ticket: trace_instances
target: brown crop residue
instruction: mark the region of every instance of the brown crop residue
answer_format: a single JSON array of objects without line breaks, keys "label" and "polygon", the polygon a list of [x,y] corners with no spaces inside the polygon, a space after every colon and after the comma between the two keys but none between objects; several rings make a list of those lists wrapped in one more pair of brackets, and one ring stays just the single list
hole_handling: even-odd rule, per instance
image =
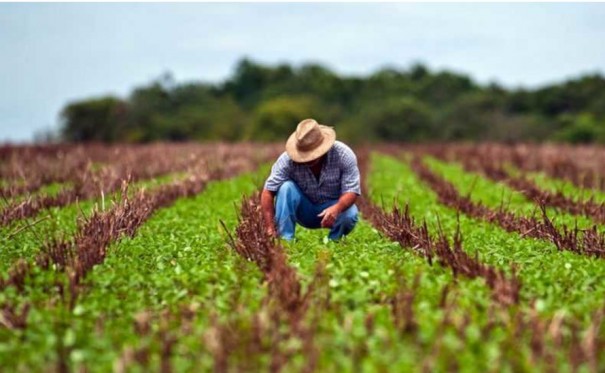
[{"label": "brown crop residue", "polygon": [[[521,283],[514,273],[509,277],[504,272],[482,262],[476,257],[470,256],[462,247],[462,235],[458,228],[451,241],[441,229],[437,234],[430,234],[426,222],[419,224],[410,216],[408,206],[401,210],[398,206],[394,206],[391,212],[386,212],[363,197],[359,204],[361,210],[365,218],[369,220],[379,230],[392,240],[398,242],[403,248],[409,248],[423,256],[431,263],[436,259],[441,265],[451,269],[454,275],[459,275],[469,278],[483,278],[492,291],[493,298],[498,302],[504,305],[518,304]],[[367,174],[367,153],[360,157],[360,162],[363,174]]]},{"label": "brown crop residue", "polygon": [[[589,217],[599,224],[605,223],[605,203],[596,203],[592,194],[586,199],[581,196],[567,197],[561,190],[553,191],[544,189],[537,185],[526,173],[522,172],[514,176],[507,170],[506,165],[513,165],[512,160],[517,160],[515,164],[523,166],[524,163],[519,162],[519,157],[507,153],[512,153],[514,148],[507,151],[499,150],[499,146],[493,145],[489,146],[479,146],[469,147],[457,146],[433,147],[429,146],[416,149],[417,153],[429,154],[445,161],[456,161],[461,163],[466,171],[481,173],[493,181],[505,183],[513,189],[521,193],[536,204],[560,209],[570,214]],[[577,178],[567,175],[564,179],[571,181]],[[556,174],[561,177],[561,171],[547,173],[548,174]],[[502,153],[509,154],[502,157]],[[541,164],[547,162],[542,159]],[[577,183],[585,187],[584,183]]]},{"label": "brown crop residue", "polygon": [[[244,169],[250,169],[250,165],[273,158],[279,149],[274,146],[266,146],[260,150],[251,144],[230,145],[217,143],[218,144],[184,144],[122,145],[110,146],[93,144],[88,147],[67,145],[60,146],[52,151],[35,150],[30,148],[0,149],[0,154],[4,150],[7,154],[8,161],[0,165],[0,175],[4,174],[11,183],[0,189],[0,196],[7,202],[0,212],[0,226],[6,226],[17,220],[32,217],[51,207],[60,207],[83,200],[107,196],[120,189],[123,181],[138,182],[171,174],[184,173],[194,174],[198,169],[203,169],[217,178],[235,175]],[[43,193],[29,194],[20,200],[11,200],[12,197],[25,193],[30,193],[52,182],[66,184],[55,194]]]},{"label": "brown crop residue", "polygon": [[[305,367],[302,371],[313,371],[317,363],[317,359],[319,354],[318,347],[313,344],[316,326],[319,320],[320,307],[315,307],[315,315],[309,315],[309,308],[313,302],[312,297],[318,284],[326,281],[321,264],[311,284],[304,292],[295,269],[287,263],[287,257],[283,248],[277,241],[266,233],[264,220],[260,210],[260,194],[257,193],[251,197],[244,198],[242,202],[239,223],[236,229],[237,240],[231,239],[231,247],[244,258],[257,264],[263,275],[268,287],[268,295],[265,301],[267,311],[271,316],[273,325],[264,332],[271,334],[272,354],[270,370],[274,372],[281,371],[289,360],[297,353],[302,353],[305,358]],[[297,338],[302,342],[300,347],[288,347],[287,342]],[[285,332],[278,332],[280,325],[286,325]],[[305,323],[308,317],[313,317],[309,323]]]},{"label": "brown crop residue", "polygon": [[[210,180],[216,180],[233,176],[239,173],[251,170],[258,166],[259,159],[252,155],[254,151],[253,147],[237,146],[216,146],[214,157],[190,164],[190,172],[187,177],[149,189],[142,188],[130,192],[131,179],[122,180],[120,193],[115,203],[104,210],[98,205],[89,216],[82,215],[79,219],[78,226],[73,237],[66,238],[52,237],[43,242],[40,251],[32,262],[18,259],[9,270],[8,277],[0,280],[0,290],[12,285],[19,291],[24,291],[25,280],[31,275],[34,264],[44,270],[57,270],[67,275],[67,283],[58,279],[54,285],[70,311],[75,307],[79,293],[83,290],[82,281],[86,275],[94,266],[102,263],[107,255],[107,247],[123,237],[131,237],[135,235],[138,228],[157,210],[171,205],[175,200],[192,196],[201,192]],[[9,315],[15,315],[17,305],[8,302],[2,306]],[[9,323],[15,327],[22,328],[26,327],[26,322]],[[264,156],[273,155],[273,149],[269,147]],[[28,312],[26,307],[23,312]]]},{"label": "brown crop residue", "polygon": [[412,168],[419,178],[429,185],[437,195],[440,202],[445,205],[455,209],[471,217],[497,224],[509,232],[518,232],[523,237],[531,237],[550,241],[560,250],[567,250],[581,254],[599,257],[605,257],[605,238],[603,234],[599,233],[596,227],[582,231],[579,227],[570,228],[565,225],[557,228],[547,214],[545,206],[540,204],[541,218],[519,216],[507,210],[502,206],[497,210],[489,208],[481,203],[473,202],[469,196],[462,196],[454,186],[443,178],[432,171],[421,161],[419,157],[415,157],[412,162]]}]

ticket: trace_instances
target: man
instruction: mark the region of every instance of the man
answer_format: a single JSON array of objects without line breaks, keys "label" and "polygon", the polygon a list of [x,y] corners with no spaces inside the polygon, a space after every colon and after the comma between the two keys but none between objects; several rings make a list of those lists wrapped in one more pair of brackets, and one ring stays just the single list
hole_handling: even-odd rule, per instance
[{"label": "man", "polygon": [[295,131],[287,140],[285,152],[277,159],[265,184],[261,196],[261,205],[268,233],[273,236],[280,236],[288,241],[294,238],[296,223],[311,229],[322,228],[330,228],[328,239],[337,240],[351,232],[357,221],[358,210],[354,203],[360,194],[360,176],[355,154],[348,146],[336,139],[335,131],[330,127],[320,125],[313,119],[305,119],[299,123]]}]

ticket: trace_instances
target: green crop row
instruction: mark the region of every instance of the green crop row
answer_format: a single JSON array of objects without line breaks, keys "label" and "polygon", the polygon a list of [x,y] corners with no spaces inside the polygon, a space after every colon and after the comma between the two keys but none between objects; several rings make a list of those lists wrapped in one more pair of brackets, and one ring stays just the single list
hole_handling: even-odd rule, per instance
[{"label": "green crop row", "polygon": [[[433,232],[440,228],[451,237],[459,226],[464,239],[463,244],[464,249],[486,263],[507,270],[514,264],[522,284],[521,302],[519,311],[526,314],[535,310],[540,317],[560,317],[578,320],[585,326],[590,325],[592,313],[602,307],[604,269],[600,260],[577,255],[569,252],[559,252],[550,243],[533,239],[522,239],[517,233],[509,233],[498,227],[462,215],[438,203],[435,193],[418,179],[406,162],[388,157],[375,155],[368,180],[372,199],[378,203],[385,201],[387,207],[394,202],[400,205],[409,204],[411,214],[418,219],[425,219]],[[491,370],[533,371],[542,369],[531,356],[532,349],[527,339],[516,340],[517,336],[511,338],[510,329],[504,328],[485,338],[484,344],[475,348],[466,345],[460,355],[455,355],[454,360],[461,362],[460,368],[469,371],[479,371],[477,361],[486,362]],[[557,361],[555,365],[560,372],[570,370],[570,358],[563,349],[555,349],[553,358]],[[472,318],[467,331],[482,330],[483,326],[481,319]],[[473,299],[476,295],[462,291],[459,297]],[[492,192],[475,186],[474,193],[480,194]],[[505,351],[515,345],[516,355],[506,355]],[[500,336],[504,346],[493,336]],[[603,331],[597,329],[596,334],[602,336]]]},{"label": "green crop row", "polygon": [[46,195],[49,196],[54,196],[58,194],[63,188],[68,188],[72,185],[69,183],[63,183],[56,182],[48,184],[42,186],[34,192],[23,194],[17,195],[1,202],[3,208],[8,202],[10,203],[21,202],[29,198],[34,197]]},{"label": "green crop row", "polygon": [[[436,265],[432,266],[406,248],[386,241],[362,219],[352,235],[343,242],[325,247],[322,243],[323,233],[301,230],[298,234],[299,240],[287,246],[291,264],[298,268],[306,282],[310,281],[316,259],[323,252],[329,252],[328,270],[330,291],[330,303],[321,320],[316,342],[322,347],[320,371],[372,371],[394,370],[416,371],[429,366],[437,370],[445,370],[454,367],[462,371],[508,370],[513,371],[537,369],[538,365],[533,365],[530,340],[525,336],[517,337],[512,330],[501,325],[490,332],[487,339],[481,330],[485,330],[489,317],[489,308],[494,305],[482,279],[454,279],[449,269]],[[456,214],[439,205],[431,193],[405,164],[378,156],[374,158],[373,170],[369,176],[370,196],[376,203],[385,202],[388,208],[397,197],[409,202],[415,216],[419,218],[428,218],[432,232],[436,232],[439,220],[450,237],[454,233]],[[587,324],[590,312],[596,309],[598,298],[589,303],[574,305],[575,299],[568,299],[568,304],[559,304],[556,293],[550,294],[548,279],[532,278],[543,274],[537,262],[528,267],[519,266],[521,280],[531,285],[524,288],[520,312],[529,312],[530,302],[535,300],[535,308],[542,317],[559,315],[584,317],[583,321]],[[468,251],[480,250],[482,259],[485,249],[490,252],[499,251],[505,262],[493,261],[489,264],[506,269],[513,260],[503,255],[511,245],[517,245],[518,237],[492,226],[461,217],[460,221],[465,239],[464,246]],[[402,281],[396,274],[401,274],[404,283],[410,286],[415,275],[420,275],[418,286],[415,290],[414,309],[418,330],[415,336],[400,333],[394,324],[391,304],[395,292],[401,291]],[[447,283],[457,301],[452,319],[470,319],[462,337],[450,329],[439,329],[445,311],[438,305],[441,291]],[[550,244],[534,240],[527,240],[519,245],[516,258],[522,257],[522,250],[531,253],[533,244],[544,254],[558,256],[565,260],[569,253],[557,253]],[[569,369],[568,358],[563,350],[554,359],[561,370]],[[564,276],[566,280],[591,280],[580,272]],[[506,353],[512,340],[517,350],[515,357]],[[581,258],[573,264],[586,264],[586,258]],[[561,294],[564,290],[562,284],[554,287]],[[372,319],[372,328],[367,327],[368,319]],[[571,296],[585,296],[580,291]],[[437,352],[433,349],[441,345]]]},{"label": "green crop row", "polygon": [[[566,251],[558,251],[552,243],[530,238],[523,238],[517,233],[507,232],[498,226],[470,218],[438,203],[435,193],[418,179],[409,166],[402,161],[383,156],[375,156],[373,172],[369,179],[373,191],[386,201],[398,200],[400,204],[409,203],[411,214],[417,218],[426,220],[430,228],[434,230],[440,225],[451,236],[459,224],[464,240],[464,248],[472,255],[478,254],[480,259],[486,263],[510,272],[511,265],[515,265],[523,285],[521,294],[524,303],[528,304],[532,300],[536,300],[539,309],[550,315],[560,311],[588,320],[590,313],[602,306],[602,297],[605,293],[605,267],[601,259],[579,255]],[[475,199],[486,201],[494,198],[494,186],[490,184],[482,184],[480,178],[472,178],[476,180],[472,193]],[[466,174],[460,173],[461,178],[469,178]]]},{"label": "green crop row", "polygon": [[[0,227],[0,273],[6,278],[8,268],[19,258],[31,261],[44,243],[52,237],[71,237],[77,228],[78,217],[83,213],[87,215],[96,207],[103,208],[103,202],[106,209],[119,199],[120,191],[104,196],[104,202],[102,197],[94,199],[80,201],[66,206],[54,207],[41,211],[37,216],[12,222],[9,226]],[[132,183],[129,188],[129,192],[132,193],[140,188],[153,188],[183,177],[184,173],[176,173],[153,179]]]},{"label": "green crop row", "polygon": [[[534,364],[530,336],[507,326],[516,315],[536,308],[540,317],[560,315],[577,317],[587,326],[591,312],[599,308],[605,289],[605,269],[600,260],[560,251],[548,242],[524,238],[487,223],[471,219],[439,204],[434,193],[417,178],[406,162],[374,154],[368,179],[369,198],[386,209],[408,203],[413,217],[426,221],[434,234],[440,227],[452,238],[459,223],[464,239],[464,249],[488,264],[508,271],[513,263],[523,284],[521,305],[504,308],[494,303],[484,280],[455,277],[449,268],[429,264],[425,258],[384,238],[362,218],[351,235],[336,243],[323,241],[327,231],[298,229],[296,241],[283,243],[290,264],[296,269],[305,290],[315,281],[317,262],[325,263],[326,283],[311,293],[316,299],[309,313],[320,315],[312,340],[318,352],[317,371],[337,372],[412,371],[531,371],[542,367]],[[255,191],[268,171],[266,167],[259,172],[209,184],[203,193],[158,211],[138,229],[136,237],[122,239],[109,247],[106,259],[89,273],[72,309],[54,284],[67,282],[63,272],[42,271],[27,282],[25,291],[19,294],[11,286],[0,294],[0,303],[10,302],[18,306],[31,305],[27,329],[0,329],[0,366],[10,371],[48,371],[64,361],[73,371],[84,367],[90,372],[120,370],[123,363],[128,371],[159,371],[161,349],[154,338],[164,327],[157,317],[149,318],[154,337],[134,328],[145,315],[176,314],[185,306],[195,311],[195,318],[187,333],[177,322],[169,327],[175,337],[169,360],[174,371],[210,371],[216,366],[216,325],[231,325],[228,334],[245,335],[255,328],[252,320],[265,312],[267,286],[259,269],[230,250],[220,220],[230,229],[235,227],[242,195]],[[128,350],[148,345],[155,347],[149,366],[128,358]],[[272,351],[263,351],[260,356],[232,355],[226,366],[237,367],[237,360],[259,360],[265,368],[271,364]],[[477,181],[472,189],[476,198],[488,200],[494,196],[494,186]],[[397,307],[411,303],[413,325],[402,325]],[[309,356],[298,354],[287,361],[283,371],[297,371]],[[563,352],[554,356],[554,364],[562,371],[571,369]],[[430,164],[453,177],[456,170],[448,165]],[[281,343],[296,344],[304,341],[288,340]],[[401,302],[403,294],[414,296]],[[469,175],[459,174],[468,181]]]},{"label": "green crop row", "polygon": [[[27,301],[34,303],[29,319],[31,325],[22,333],[11,331],[12,335],[4,335],[2,349],[9,358],[3,366],[32,370],[56,364],[59,357],[58,351],[63,351],[73,368],[85,365],[91,370],[106,371],[113,366],[126,346],[139,346],[141,337],[133,329],[137,315],[144,311],[174,310],[181,304],[195,304],[200,311],[194,329],[200,331],[209,328],[209,314],[216,312],[226,318],[244,320],[257,311],[265,293],[265,286],[260,286],[261,275],[254,265],[243,261],[226,247],[224,234],[218,223],[220,218],[233,227],[240,194],[253,191],[255,185],[249,176],[229,181],[211,184],[205,192],[193,199],[179,201],[174,206],[162,210],[141,227],[136,238],[122,240],[111,247],[105,262],[90,273],[85,282],[86,289],[71,312],[64,306],[48,304],[49,295],[44,290],[44,285],[57,279],[38,276],[39,282],[29,284]],[[424,350],[437,338],[439,321],[443,316],[438,307],[443,287],[454,282],[452,273],[438,266],[429,266],[425,260],[380,237],[367,223],[361,221],[354,235],[339,244],[325,244],[322,239],[325,232],[300,231],[298,241],[287,246],[291,264],[298,268],[304,285],[308,285],[313,275],[318,255],[327,255],[328,284],[330,295],[329,307],[323,311],[315,340],[321,351],[319,366],[328,371],[355,371],[360,364],[371,370],[386,369],[394,365],[405,369],[415,366]],[[417,318],[422,326],[417,339],[403,337],[392,321],[390,303],[404,281],[410,288],[416,274],[421,276],[417,297]],[[179,339],[172,361],[177,371],[208,370],[214,362],[199,338],[185,336]],[[456,287],[475,295],[459,308],[478,318],[482,317],[475,309],[484,310],[489,302],[488,291],[481,280],[460,282]],[[369,317],[376,321],[371,331],[366,325]],[[361,351],[357,359],[351,359],[351,351]],[[477,336],[473,343],[480,345],[481,339]],[[291,366],[295,367],[298,360],[294,359]]]},{"label": "green crop row", "polygon": [[[459,163],[446,163],[431,157],[426,157],[424,161],[430,168],[455,186],[458,191],[463,195],[470,195],[472,201],[481,203],[493,209],[497,209],[502,207],[518,215],[525,216],[534,216],[541,220],[541,212],[538,205],[532,201],[527,199],[522,193],[511,188],[504,183],[492,181],[478,173],[464,171],[464,168]],[[578,227],[582,229],[590,228],[595,224],[590,218],[583,216],[578,216],[563,212],[559,209],[552,207],[546,207],[547,216],[552,219],[555,226],[560,226],[564,224],[571,228],[575,227],[577,222]]]},{"label": "green crop row", "polygon": [[257,181],[252,174],[228,181],[210,182],[204,192],[193,198],[179,200],[172,206],[158,211],[139,230],[134,238],[124,238],[110,247],[105,262],[92,270],[82,285],[86,288],[78,298],[72,311],[59,302],[58,294],[48,294],[49,284],[61,279],[61,274],[54,273],[36,277],[36,281],[28,284],[25,296],[18,297],[8,289],[2,296],[9,301],[29,302],[32,306],[26,330],[1,330],[0,335],[0,349],[5,360],[0,365],[28,371],[57,364],[59,360],[58,350],[68,351],[66,360],[76,369],[84,364],[91,370],[102,372],[109,371],[126,346],[139,344],[139,337],[132,326],[138,313],[145,311],[173,310],[181,303],[198,303],[203,310],[214,310],[222,314],[234,308],[232,302],[246,304],[246,312],[253,312],[264,291],[259,285],[261,277],[254,265],[241,260],[226,246],[219,218],[231,226],[235,224],[237,204],[242,194],[254,191]]},{"label": "green crop row", "polygon": [[[291,264],[298,268],[305,281],[309,281],[313,273],[315,258],[327,251],[329,259],[326,269],[329,280],[329,307],[323,311],[316,342],[321,348],[319,371],[416,371],[424,359],[431,358],[429,348],[440,336],[439,326],[444,314],[439,305],[443,289],[447,286],[452,286],[452,293],[474,295],[460,300],[458,317],[464,314],[471,316],[474,320],[485,320],[485,310],[490,304],[489,291],[481,279],[456,281],[449,269],[436,265],[432,266],[423,258],[415,254],[408,248],[401,248],[399,244],[388,241],[362,219],[352,234],[340,243],[322,244],[322,238],[327,232],[303,230],[296,234],[300,240],[287,246]],[[418,288],[414,290],[414,318],[420,327],[414,336],[403,333],[395,324],[392,315],[392,301],[402,286],[411,288],[416,276],[419,276]],[[481,346],[482,340],[469,336],[467,353]],[[446,351],[434,363],[442,368],[446,367],[451,349]],[[454,345],[461,342],[450,329],[443,334]],[[488,368],[489,357],[477,365],[478,370]],[[372,328],[367,327],[368,319],[372,319]]]},{"label": "green crop row", "polygon": [[[559,191],[564,195],[577,201],[579,200],[583,201],[591,198],[598,203],[605,203],[605,193],[603,190],[595,188],[589,189],[581,188],[566,180],[552,178],[542,172],[531,172],[526,174],[527,176],[543,189],[555,193]],[[512,171],[514,174],[519,172]]]}]

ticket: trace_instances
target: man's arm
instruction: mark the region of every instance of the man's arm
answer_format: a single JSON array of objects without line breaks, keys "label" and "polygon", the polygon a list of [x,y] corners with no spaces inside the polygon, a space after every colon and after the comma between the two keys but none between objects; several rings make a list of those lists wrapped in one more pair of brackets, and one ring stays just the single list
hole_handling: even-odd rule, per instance
[{"label": "man's arm", "polygon": [[323,217],[322,219],[321,226],[325,228],[331,228],[340,213],[344,211],[354,204],[358,196],[361,192],[360,185],[360,175],[357,163],[357,159],[354,153],[349,147],[345,145],[342,150],[343,164],[342,168],[341,193],[342,193],[337,203],[321,212],[318,216]]},{"label": "man's arm", "polygon": [[277,236],[274,219],[275,213],[274,202],[275,192],[263,189],[261,196],[261,206],[262,214],[264,219],[266,232],[271,236]]},{"label": "man's arm", "polygon": [[324,228],[331,228],[339,215],[350,207],[354,204],[358,196],[355,192],[344,192],[340,197],[337,203],[323,210],[318,216],[323,217],[320,225]]},{"label": "man's arm", "polygon": [[265,228],[268,233],[273,236],[277,236],[277,232],[274,220],[275,213],[274,202],[274,198],[280,186],[289,179],[290,160],[286,152],[283,152],[271,168],[271,173],[265,182],[263,190],[261,193],[261,209],[265,224]]}]

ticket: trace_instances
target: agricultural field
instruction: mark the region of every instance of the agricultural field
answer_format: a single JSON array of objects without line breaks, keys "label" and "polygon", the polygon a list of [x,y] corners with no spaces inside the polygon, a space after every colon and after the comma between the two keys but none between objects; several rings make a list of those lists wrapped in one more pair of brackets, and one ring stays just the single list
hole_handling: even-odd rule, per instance
[{"label": "agricultural field", "polygon": [[324,240],[328,231],[299,229],[293,242],[272,239],[264,232],[258,192],[284,144],[159,144],[145,145],[0,146],[0,372],[234,372],[247,371],[296,372],[535,372],[605,372],[605,148],[556,145],[448,144],[432,145],[386,144],[355,148],[362,177],[361,218],[351,235],[336,243]]}]

